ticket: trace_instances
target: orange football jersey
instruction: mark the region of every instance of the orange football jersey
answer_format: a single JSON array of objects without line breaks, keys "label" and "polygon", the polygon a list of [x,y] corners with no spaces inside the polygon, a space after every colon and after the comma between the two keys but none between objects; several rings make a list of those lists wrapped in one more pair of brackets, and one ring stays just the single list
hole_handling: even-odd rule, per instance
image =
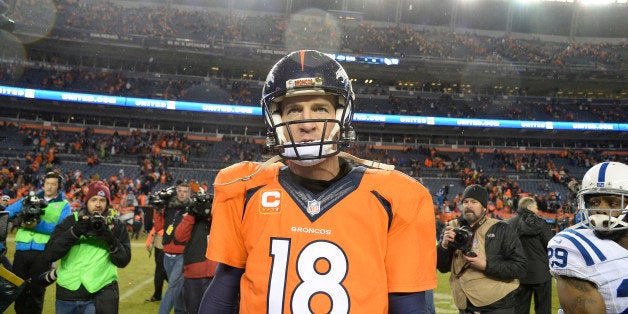
[{"label": "orange football jersey", "polygon": [[400,172],[369,169],[357,167],[344,177],[319,194],[315,194],[291,181],[288,167],[278,162],[266,168],[249,180],[236,181],[260,168],[260,163],[243,162],[221,170],[216,179],[212,229],[206,258],[246,270],[241,280],[240,313],[388,313],[388,293],[425,291],[436,287],[436,273],[435,220],[431,196],[423,185]]}]

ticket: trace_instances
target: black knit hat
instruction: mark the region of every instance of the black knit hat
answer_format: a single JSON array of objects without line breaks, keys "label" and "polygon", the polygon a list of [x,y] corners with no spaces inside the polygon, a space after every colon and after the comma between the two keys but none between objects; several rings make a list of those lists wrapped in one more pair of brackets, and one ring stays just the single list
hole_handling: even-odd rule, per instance
[{"label": "black knit hat", "polygon": [[464,191],[462,195],[462,199],[468,198],[472,198],[480,202],[485,209],[487,207],[488,197],[488,193],[486,189],[480,185],[475,184],[473,185],[469,185]]}]

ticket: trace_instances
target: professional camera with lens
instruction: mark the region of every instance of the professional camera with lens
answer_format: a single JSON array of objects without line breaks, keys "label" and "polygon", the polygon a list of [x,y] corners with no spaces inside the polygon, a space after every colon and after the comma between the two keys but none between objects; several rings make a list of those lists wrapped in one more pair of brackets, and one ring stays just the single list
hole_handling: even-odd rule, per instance
[{"label": "professional camera with lens", "polygon": [[455,233],[454,237],[454,241],[450,243],[450,247],[452,248],[461,250],[465,255],[476,255],[472,252],[471,252],[473,240],[473,232],[466,227],[460,227],[452,229]]},{"label": "professional camera with lens", "polygon": [[49,203],[44,199],[42,199],[34,195],[26,197],[23,201],[23,205],[21,215],[21,223],[28,225],[35,224],[39,223],[41,216],[45,213],[44,209]]},{"label": "professional camera with lens", "polygon": [[86,235],[100,235],[104,233],[108,227],[108,223],[107,218],[101,215],[96,213],[89,216],[89,220],[90,228]]},{"label": "professional camera with lens", "polygon": [[190,214],[194,215],[200,218],[206,218],[211,217],[211,211],[213,199],[213,194],[195,194],[192,198],[192,203],[189,208]]},{"label": "professional camera with lens", "polygon": [[154,207],[156,212],[161,212],[164,206],[169,202],[172,197],[176,195],[176,187],[172,186],[174,187],[165,188],[149,196],[148,204]]},{"label": "professional camera with lens", "polygon": [[172,186],[161,190],[156,193],[159,199],[166,201],[167,201],[171,198],[176,195],[176,187]]}]

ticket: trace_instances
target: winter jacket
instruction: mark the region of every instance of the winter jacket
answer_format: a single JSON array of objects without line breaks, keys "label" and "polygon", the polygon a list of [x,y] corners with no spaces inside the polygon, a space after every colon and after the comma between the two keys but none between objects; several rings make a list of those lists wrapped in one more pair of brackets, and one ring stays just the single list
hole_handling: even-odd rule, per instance
[{"label": "winter jacket", "polygon": [[125,225],[116,219],[111,220],[108,226],[114,238],[109,242],[97,236],[87,236],[83,235],[78,237],[73,233],[72,228],[80,215],[85,215],[84,210],[80,213],[67,217],[54,230],[44,252],[44,258],[51,262],[60,260],[57,271],[57,299],[66,300],[88,300],[102,288],[117,280],[117,268],[124,268],[131,261],[131,251],[129,235]]},{"label": "winter jacket", "polygon": [[[59,192],[55,198],[49,201],[47,206],[43,208],[44,214],[40,216],[41,221],[32,229],[24,228],[20,227],[17,232],[15,237],[16,245],[16,251],[25,251],[30,250],[43,251],[56,225],[71,214],[71,208],[69,202],[67,201],[63,192]],[[24,197],[10,205],[6,209],[9,213],[10,218],[22,212]],[[44,192],[42,189],[36,196],[42,199],[44,198]]]},{"label": "winter jacket", "polygon": [[551,279],[551,275],[549,271],[549,264],[547,250],[547,244],[553,235],[551,230],[544,219],[538,216],[532,212],[526,209],[520,209],[517,216],[512,217],[506,221],[517,231],[528,260],[526,271],[524,275],[520,278],[521,284],[537,284],[545,282]]},{"label": "winter jacket", "polygon": [[[486,257],[486,269],[481,272],[471,268],[453,273],[450,278],[450,283],[454,297],[462,292],[454,289],[462,289],[468,300],[473,299],[476,303],[470,302],[473,310],[489,310],[512,307],[512,293],[518,286],[518,280],[526,268],[526,257],[522,246],[515,231],[507,223],[490,218],[486,218],[474,229],[473,251],[481,253]],[[440,272],[445,273],[452,271],[453,265],[460,265],[464,263],[461,251],[450,247],[446,249],[442,247],[442,241],[438,243],[437,252],[437,268]],[[458,218],[447,223],[454,227],[467,225],[463,218]],[[493,289],[486,289],[490,282],[505,296],[498,300],[494,300],[497,291]],[[462,310],[467,308],[467,303],[457,299],[456,306]],[[470,290],[475,285],[479,289]],[[473,284],[473,279],[479,284]]]},{"label": "winter jacket", "polygon": [[210,278],[214,276],[217,263],[206,258],[207,245],[211,227],[211,218],[201,220],[190,214],[186,214],[181,222],[175,230],[175,239],[179,242],[185,243],[184,258],[184,270],[183,274],[185,278]]}]

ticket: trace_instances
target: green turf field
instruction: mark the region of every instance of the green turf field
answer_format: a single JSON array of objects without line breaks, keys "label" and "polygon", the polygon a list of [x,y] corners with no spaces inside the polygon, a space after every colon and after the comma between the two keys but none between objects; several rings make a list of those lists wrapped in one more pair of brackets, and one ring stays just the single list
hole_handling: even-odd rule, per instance
[{"label": "green turf field", "polygon": [[[145,237],[141,237],[137,240],[132,240],[132,259],[129,265],[123,269],[119,269],[120,305],[120,313],[125,314],[138,314],[157,313],[158,307],[158,303],[148,303],[144,301],[152,295],[153,291],[153,274],[155,265],[153,259],[149,257],[147,252],[144,247]],[[458,313],[458,312],[451,299],[448,281],[449,275],[438,273],[438,286],[434,295],[436,310],[437,313]],[[44,306],[44,313],[54,313],[55,291],[55,286],[51,285],[46,291],[46,296]],[[7,240],[7,245],[9,250],[8,255],[9,259],[13,261],[13,254],[15,246],[14,237],[12,233]],[[552,313],[556,313],[558,308],[558,302],[554,284]],[[12,306],[4,313],[15,313]]]},{"label": "green turf field", "polygon": [[[437,271],[438,284],[437,288],[434,293],[434,298],[436,310],[436,314],[459,313],[453,302],[451,295],[449,284],[449,273],[443,274]],[[552,313],[557,313],[559,306],[558,298],[556,292],[556,285],[553,279],[552,304]],[[530,313],[534,313],[534,304],[532,304]]]}]

